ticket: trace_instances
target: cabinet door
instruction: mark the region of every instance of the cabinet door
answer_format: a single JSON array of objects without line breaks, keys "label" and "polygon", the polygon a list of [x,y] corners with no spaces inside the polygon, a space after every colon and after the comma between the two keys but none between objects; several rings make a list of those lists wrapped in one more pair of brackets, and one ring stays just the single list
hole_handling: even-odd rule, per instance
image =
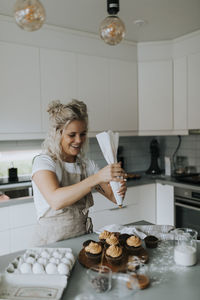
[{"label": "cabinet door", "polygon": [[181,57],[183,58],[178,58],[174,60],[174,129],[181,130],[187,129],[187,61],[186,57]]},{"label": "cabinet door", "polygon": [[147,185],[139,186],[139,210],[140,220],[144,220],[150,222],[154,224],[156,223],[156,188],[155,184],[149,184]]},{"label": "cabinet door", "polygon": [[89,119],[89,131],[93,132],[98,131],[108,130],[111,126],[110,113],[109,88],[109,71],[108,60],[103,58],[92,56],[82,55],[78,55],[78,97],[86,103],[88,107]]},{"label": "cabinet door", "polygon": [[11,206],[10,209],[11,227],[13,229],[17,228],[18,227],[22,227],[35,224],[37,223],[36,213],[36,209],[35,208],[34,203],[26,203],[28,204],[23,204]]},{"label": "cabinet door", "polygon": [[119,207],[111,208],[106,210],[100,211],[90,212],[90,216],[92,219],[93,223],[94,231],[99,229],[106,225],[114,224],[118,224],[123,225],[130,223],[135,222],[140,220],[137,207],[136,205],[124,205],[123,208],[117,208]]},{"label": "cabinet door", "polygon": [[138,114],[137,83],[137,64],[135,63],[118,60],[110,60],[110,85],[111,117],[111,125],[112,125],[111,129],[117,131],[134,131],[138,129]]},{"label": "cabinet door", "polygon": [[48,117],[47,108],[49,103],[53,100],[59,100],[63,103],[67,103],[73,99],[71,98],[77,98],[76,89],[76,61],[75,54],[63,51],[52,50],[46,49],[40,49],[41,74],[41,86],[42,104],[43,130],[46,131],[48,127]]},{"label": "cabinet door", "polygon": [[138,67],[138,71],[139,91],[139,130],[172,130],[173,128],[172,96],[172,61],[154,61],[152,62],[140,62]]},{"label": "cabinet door", "polygon": [[0,43],[0,80],[1,84],[0,95],[0,101],[1,105],[0,114],[0,133],[36,133],[41,132],[41,118],[40,87],[39,64],[39,50],[36,48],[14,44]]},{"label": "cabinet door", "polygon": [[200,91],[200,53],[195,54],[191,55],[188,58],[188,129],[199,129],[200,127],[200,119],[199,115],[200,109],[200,103],[199,99]]},{"label": "cabinet door", "polygon": [[32,241],[35,229],[35,225],[30,225],[32,226],[26,226],[13,229],[11,229],[11,234],[10,232],[11,238],[11,242],[10,251],[13,252],[25,249],[32,247]]},{"label": "cabinet door", "polygon": [[170,225],[174,226],[174,188],[173,186],[165,185],[157,183],[156,186],[157,209],[157,219],[156,224],[161,225]]}]

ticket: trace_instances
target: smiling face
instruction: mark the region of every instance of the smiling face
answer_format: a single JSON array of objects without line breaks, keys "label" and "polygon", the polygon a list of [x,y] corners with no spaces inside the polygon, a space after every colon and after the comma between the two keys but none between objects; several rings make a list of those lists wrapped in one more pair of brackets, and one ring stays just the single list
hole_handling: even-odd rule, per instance
[{"label": "smiling face", "polygon": [[61,140],[61,146],[62,148],[64,161],[69,162],[75,162],[77,154],[78,155],[79,154],[82,147],[86,140],[87,130],[87,126],[85,122],[86,121],[75,120],[71,122],[63,129]]}]

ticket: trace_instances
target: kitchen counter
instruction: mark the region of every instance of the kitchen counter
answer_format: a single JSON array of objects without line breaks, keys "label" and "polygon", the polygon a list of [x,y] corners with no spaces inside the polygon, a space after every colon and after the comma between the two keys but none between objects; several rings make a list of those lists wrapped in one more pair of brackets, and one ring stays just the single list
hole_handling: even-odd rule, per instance
[{"label": "kitchen counter", "polygon": [[[179,182],[174,178],[170,176],[160,175],[147,175],[141,172],[141,178],[139,179],[129,179],[127,182],[127,187],[132,187],[136,186],[149,184],[154,183],[158,183],[166,185],[171,185],[175,187],[179,187],[184,188],[193,189],[197,191],[200,191],[200,185],[190,184]],[[33,202],[33,196],[26,196],[28,197],[15,198],[5,201],[0,201],[0,208],[12,205],[16,205],[25,203],[29,202]],[[10,187],[13,188],[21,187],[29,187],[31,186],[31,182],[27,182],[29,183],[11,184],[10,183]],[[0,192],[2,187],[3,186],[0,186]],[[9,184],[5,186],[8,188]]]},{"label": "kitchen counter", "polygon": [[[155,279],[155,267],[151,273],[150,271],[151,284],[147,289],[138,291],[131,297],[126,297],[126,300],[132,299],[139,300],[147,300],[151,299],[158,300],[167,300],[171,299],[182,300],[199,300],[200,290],[199,280],[200,276],[200,243],[198,243],[198,261],[197,265],[190,267],[177,267],[174,263],[174,267],[169,270],[166,269],[170,254],[167,247],[166,250],[166,256],[164,259],[159,248],[155,249],[148,249],[149,257],[149,263],[148,263],[150,270],[153,263],[158,260],[159,270],[156,283]],[[91,293],[97,298],[94,293],[88,285],[86,273],[87,269],[81,266],[77,260],[75,266],[69,279],[67,288],[63,295],[62,300],[74,300],[76,295],[83,293]],[[89,234],[48,245],[51,247],[71,247],[76,257],[77,257],[84,241],[88,239],[93,239],[98,240],[98,236],[95,234]],[[24,252],[25,251],[14,253],[0,257],[0,271],[3,272],[7,266],[15,257]],[[116,299],[109,295],[103,295],[103,299]],[[165,262],[164,267],[161,261]],[[160,242],[164,244],[168,242]]]}]

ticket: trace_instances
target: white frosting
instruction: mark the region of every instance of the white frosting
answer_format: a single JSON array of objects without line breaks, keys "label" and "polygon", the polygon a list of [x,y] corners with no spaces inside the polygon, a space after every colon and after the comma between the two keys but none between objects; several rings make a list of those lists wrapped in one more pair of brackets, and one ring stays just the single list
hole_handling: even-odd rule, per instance
[{"label": "white frosting", "polygon": [[174,259],[176,263],[176,264],[184,266],[190,266],[194,265],[197,261],[197,253],[196,248],[191,246],[185,245],[178,245],[180,246],[176,246],[174,250]]}]

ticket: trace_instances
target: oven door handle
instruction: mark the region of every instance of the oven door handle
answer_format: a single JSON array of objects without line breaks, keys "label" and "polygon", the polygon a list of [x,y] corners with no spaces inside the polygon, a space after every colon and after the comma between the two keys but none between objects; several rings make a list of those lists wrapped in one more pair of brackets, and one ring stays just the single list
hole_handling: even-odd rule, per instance
[{"label": "oven door handle", "polygon": [[177,202],[175,202],[175,206],[177,206],[187,208],[192,210],[199,211],[200,213],[200,208],[199,208],[192,206],[184,204]]}]

